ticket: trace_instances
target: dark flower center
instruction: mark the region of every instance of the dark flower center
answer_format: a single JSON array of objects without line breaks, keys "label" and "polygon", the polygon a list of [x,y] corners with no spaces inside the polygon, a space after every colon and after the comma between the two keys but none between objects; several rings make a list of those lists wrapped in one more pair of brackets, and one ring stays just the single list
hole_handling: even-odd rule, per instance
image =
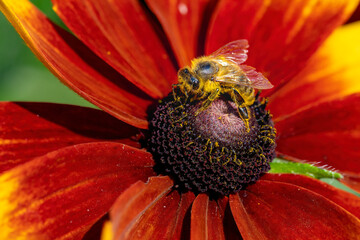
[{"label": "dark flower center", "polygon": [[275,142],[276,132],[269,112],[265,110],[266,102],[258,97],[250,107],[251,115],[249,123],[250,132],[239,115],[235,104],[229,99],[222,97],[212,102],[210,106],[197,115],[194,113],[202,106],[200,101],[187,101],[179,90],[176,95],[181,97],[175,100],[171,93],[160,102],[150,121],[150,137],[148,141],[148,150],[152,153],[157,164],[156,168],[159,173],[170,175],[174,180],[179,189],[190,190],[196,193],[203,192],[225,195],[236,192],[242,189],[248,184],[256,181],[261,175],[270,169],[270,163],[275,156]]}]

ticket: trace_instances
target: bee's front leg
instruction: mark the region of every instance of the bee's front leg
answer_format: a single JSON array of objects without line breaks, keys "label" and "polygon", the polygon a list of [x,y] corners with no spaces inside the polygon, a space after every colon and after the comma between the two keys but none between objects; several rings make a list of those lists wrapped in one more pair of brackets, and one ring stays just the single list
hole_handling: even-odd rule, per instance
[{"label": "bee's front leg", "polygon": [[206,100],[204,100],[200,108],[195,112],[195,116],[196,116],[201,112],[208,108],[213,101],[218,97],[220,93],[220,89],[218,88],[217,87],[214,91],[209,94]]},{"label": "bee's front leg", "polygon": [[[177,96],[175,89],[176,87],[180,87],[183,85],[180,83],[176,84],[173,84],[172,87],[173,96],[175,101],[179,101],[183,104],[181,101],[181,97],[179,96]],[[184,88],[181,88],[181,89],[185,96],[185,101],[183,102],[186,102],[188,98],[188,94],[186,88],[182,87]]]},{"label": "bee's front leg", "polygon": [[177,97],[175,90],[175,88],[180,86],[182,84],[172,84],[172,87],[173,97],[175,101],[178,101],[179,97]]}]

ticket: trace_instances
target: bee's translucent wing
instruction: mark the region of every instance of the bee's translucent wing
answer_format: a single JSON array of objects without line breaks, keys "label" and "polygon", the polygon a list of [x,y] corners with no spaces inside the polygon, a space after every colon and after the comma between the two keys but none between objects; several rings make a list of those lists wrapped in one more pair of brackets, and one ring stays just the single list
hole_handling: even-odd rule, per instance
[{"label": "bee's translucent wing", "polygon": [[243,65],[239,66],[242,71],[241,75],[237,72],[229,72],[228,74],[220,75],[222,76],[217,76],[214,80],[218,82],[221,82],[231,84],[246,86],[252,87],[258,89],[269,89],[273,87],[273,86],[267,78],[266,78],[260,73],[255,70],[255,68],[249,66]]},{"label": "bee's translucent wing", "polygon": [[214,79],[214,81],[219,82],[226,83],[230,84],[247,86],[251,86],[251,82],[247,77],[245,74],[241,74],[230,72],[231,73],[224,74],[220,76],[216,76]]},{"label": "bee's translucent wing", "polygon": [[240,65],[247,60],[247,54],[249,45],[247,40],[243,39],[241,40],[234,41],[227,44],[210,55],[212,57],[217,58],[218,63],[224,66],[228,64],[220,59],[219,57],[223,57],[227,60],[237,64],[241,71],[234,70],[220,76],[216,76],[215,81],[220,82],[232,84],[252,87],[258,89],[269,89],[273,87],[273,86],[262,74],[258,72],[254,68],[244,65]]},{"label": "bee's translucent wing", "polygon": [[273,87],[273,86],[269,80],[262,74],[256,71],[255,68],[249,66],[243,65],[241,65],[239,66],[246,76],[246,77],[250,82],[250,86],[257,89],[269,89]]},{"label": "bee's translucent wing", "polygon": [[225,45],[211,54],[210,56],[213,57],[218,57],[222,56],[228,60],[233,62],[239,65],[243,63],[247,60],[247,54],[248,50],[247,49],[249,46],[248,41],[244,39],[240,40],[237,40],[229,43]]}]

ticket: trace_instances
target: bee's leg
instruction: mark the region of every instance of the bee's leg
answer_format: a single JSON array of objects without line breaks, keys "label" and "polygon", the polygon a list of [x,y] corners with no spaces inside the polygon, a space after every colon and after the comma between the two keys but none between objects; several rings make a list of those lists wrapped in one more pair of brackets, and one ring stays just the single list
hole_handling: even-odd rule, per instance
[{"label": "bee's leg", "polygon": [[186,103],[189,97],[187,92],[186,88],[184,88],[184,92],[183,92],[185,96],[185,102],[183,103]]},{"label": "bee's leg", "polygon": [[[177,87],[179,87],[183,84],[177,83],[179,84],[173,84],[172,87],[173,96],[175,101],[179,101],[182,105],[183,103],[181,102],[181,98],[178,96],[177,95],[175,89]],[[183,92],[185,96],[185,102],[186,102],[188,98],[188,94],[186,89],[184,88],[183,87]]]},{"label": "bee's leg", "polygon": [[179,100],[179,96],[178,98],[175,92],[175,88],[180,86],[182,84],[172,84],[172,89],[174,100],[177,101]]},{"label": "bee's leg", "polygon": [[244,122],[247,129],[247,132],[250,132],[249,122],[250,116],[249,118],[249,113],[251,112],[248,106],[245,106],[243,103],[243,106],[239,106],[238,109],[238,113],[239,111],[240,116]]},{"label": "bee's leg", "polygon": [[262,91],[263,90],[258,90],[255,96],[255,99],[258,99]]},{"label": "bee's leg", "polygon": [[248,132],[250,131],[249,122],[249,115],[250,111],[249,108],[245,105],[244,101],[237,89],[233,88],[232,87],[233,93],[234,94],[231,94],[232,99],[236,105],[237,106],[237,110],[241,119],[242,119],[247,129],[247,133]]},{"label": "bee's leg", "polygon": [[196,111],[195,116],[196,116],[201,112],[208,108],[211,103],[218,97],[220,93],[220,89],[218,88],[216,88],[215,91],[211,92],[208,96],[206,100],[202,103],[201,107]]}]

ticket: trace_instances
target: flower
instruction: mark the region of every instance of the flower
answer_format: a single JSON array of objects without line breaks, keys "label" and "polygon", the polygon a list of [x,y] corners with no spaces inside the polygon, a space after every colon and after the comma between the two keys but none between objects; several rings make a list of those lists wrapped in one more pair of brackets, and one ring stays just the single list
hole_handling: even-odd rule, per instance
[{"label": "flower", "polygon": [[95,222],[110,210],[111,225],[105,225],[105,234],[113,229],[116,238],[167,239],[191,238],[196,239],[236,239],[241,237],[245,239],[356,239],[360,234],[360,203],[356,196],[302,175],[282,174],[266,174],[256,183],[237,193],[215,200],[203,193],[196,196],[191,192],[183,193],[171,190],[174,184],[168,176],[159,176],[154,172],[152,155],[139,145],[140,129],[147,129],[148,108],[168,93],[176,79],[177,66],[183,66],[200,53],[209,53],[233,40],[248,39],[251,47],[247,64],[255,67],[270,79],[276,88],[262,94],[269,97],[269,106],[278,131],[277,150],[279,156],[330,165],[343,173],[345,183],[358,189],[360,167],[357,161],[359,154],[359,113],[360,85],[357,80],[359,57],[359,22],[332,31],[343,23],[357,5],[357,1],[213,1],[209,0],[195,1],[138,1],[67,1],[53,0],[55,10],[76,37],[53,24],[27,0],[1,0],[0,8],[37,56],[65,84],[106,112],[73,106],[39,103],[1,103],[0,154],[1,158],[0,195],[1,239],[81,239]]}]

